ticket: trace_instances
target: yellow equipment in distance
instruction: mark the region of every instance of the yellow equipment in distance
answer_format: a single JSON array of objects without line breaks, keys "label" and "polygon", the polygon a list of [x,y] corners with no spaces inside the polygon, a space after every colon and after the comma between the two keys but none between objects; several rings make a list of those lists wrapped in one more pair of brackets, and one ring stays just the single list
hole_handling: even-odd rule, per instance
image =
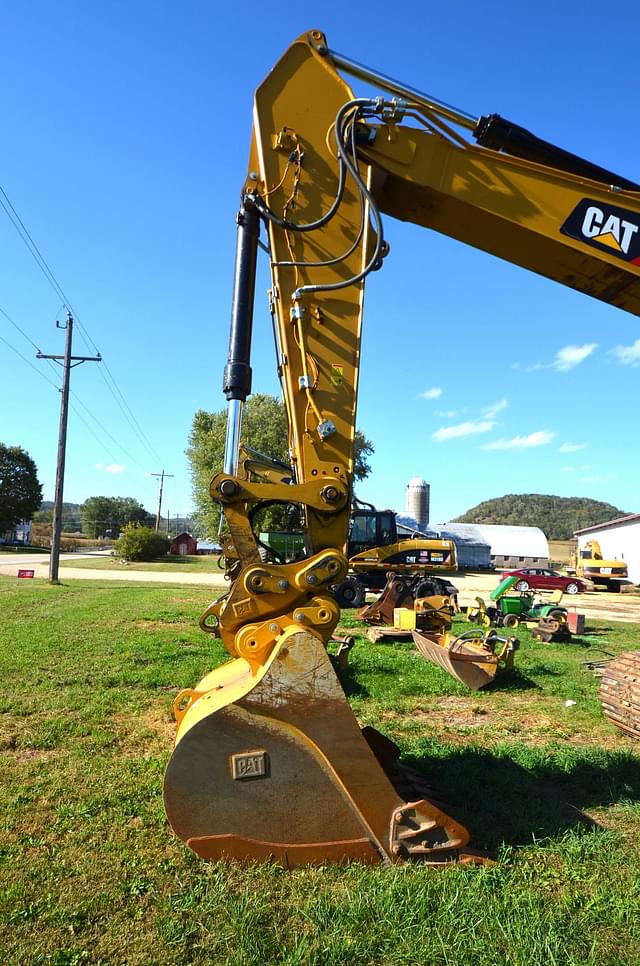
[{"label": "yellow equipment in distance", "polygon": [[604,559],[599,542],[593,539],[586,542],[582,548],[577,547],[573,554],[572,565],[572,571],[578,576],[590,580],[596,585],[611,591],[619,591],[622,585],[629,583],[628,576],[628,567],[624,560],[618,560]]},{"label": "yellow equipment in distance", "polygon": [[[340,613],[327,589],[345,577],[364,287],[367,274],[380,268],[387,253],[382,213],[433,229],[640,315],[640,198],[637,185],[551,146],[494,115],[479,120],[333,53],[320,31],[310,31],[293,43],[256,91],[249,171],[241,195],[229,356],[223,383],[230,410],[224,467],[211,483],[211,495],[222,505],[229,532],[224,541],[231,590],[208,610],[232,659],[176,699],[178,734],[165,779],[165,804],[172,828],[192,849],[205,858],[275,859],[288,866],[312,862],[420,860],[434,865],[472,858],[468,831],[428,800],[428,791],[415,776],[411,787],[399,769],[393,745],[372,729],[359,730],[325,649]],[[239,456],[241,411],[251,386],[250,349],[256,257],[260,222],[267,226],[273,286],[270,298],[276,325],[278,364],[289,420],[292,482],[280,483]],[[306,557],[288,564],[262,564],[251,524],[253,508],[269,501],[299,504],[304,518]],[[355,97],[338,70],[379,86],[381,97]],[[458,131],[471,130],[479,145],[470,144]]]}]

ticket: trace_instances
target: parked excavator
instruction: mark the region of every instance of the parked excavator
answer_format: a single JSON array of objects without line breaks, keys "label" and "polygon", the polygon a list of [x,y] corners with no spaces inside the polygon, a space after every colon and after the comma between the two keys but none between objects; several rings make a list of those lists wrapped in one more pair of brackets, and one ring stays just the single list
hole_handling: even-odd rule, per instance
[{"label": "parked excavator", "polygon": [[629,584],[627,564],[622,560],[604,559],[598,540],[589,540],[581,547],[577,547],[572,558],[572,566],[567,571],[592,581],[594,585],[602,587],[611,592],[619,592],[623,585]]},{"label": "parked excavator", "polygon": [[[346,577],[332,587],[332,593],[341,608],[362,607],[367,591],[383,591],[389,574],[393,572],[409,580],[415,588],[420,587],[420,595],[434,594],[457,595],[457,587],[441,575],[455,573],[457,569],[457,555],[454,541],[437,535],[415,534],[404,539],[398,533],[395,511],[390,510],[378,510],[372,505],[354,497],[349,520],[349,531],[347,543],[348,572]],[[259,532],[258,540],[264,551],[262,559],[277,559],[282,563],[294,559],[304,551],[304,533]]]},{"label": "parked excavator", "polygon": [[[429,787],[416,772],[403,771],[396,746],[373,729],[360,730],[325,648],[340,612],[328,589],[348,574],[346,551],[353,479],[353,448],[364,288],[368,274],[381,268],[388,253],[383,217],[387,215],[433,229],[629,311],[640,315],[640,186],[562,150],[495,114],[478,118],[362,66],[330,49],[323,34],[315,29],[297,38],[256,90],[248,173],[241,192],[229,351],[223,384],[229,407],[224,465],[211,482],[211,495],[223,508],[227,529],[223,536],[229,589],[207,612],[231,658],[176,698],[177,737],[165,778],[165,806],[173,831],[202,858],[277,861],[288,867],[309,863],[418,861],[435,865],[474,860],[466,827],[429,799]],[[286,484],[252,472],[239,451],[242,406],[251,388],[250,352],[257,251],[261,224],[267,231],[279,373],[289,420],[292,479]],[[286,564],[263,564],[249,518],[251,508],[269,501],[298,504],[305,524],[305,557]],[[381,90],[380,96],[354,96],[343,73]]]}]

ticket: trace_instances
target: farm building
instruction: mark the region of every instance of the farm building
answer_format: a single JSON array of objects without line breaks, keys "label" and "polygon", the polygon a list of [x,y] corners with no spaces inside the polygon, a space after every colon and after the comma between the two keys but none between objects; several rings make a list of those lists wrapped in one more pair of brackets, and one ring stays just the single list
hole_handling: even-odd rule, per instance
[{"label": "farm building", "polygon": [[398,514],[396,518],[399,539],[405,539],[413,536],[420,537],[440,537],[453,540],[456,546],[456,555],[460,569],[490,569],[494,566],[491,561],[491,547],[475,525],[466,524],[444,525],[433,528],[429,527],[423,528],[419,527],[415,518],[404,515]]},{"label": "farm building", "polygon": [[576,531],[575,536],[578,541],[578,550],[583,549],[588,540],[596,540],[600,545],[603,558],[612,560],[616,559],[625,561],[628,568],[629,578],[633,583],[640,584],[640,513],[627,515],[613,520]]},{"label": "farm building", "polygon": [[493,565],[491,559],[491,549],[490,545],[475,525],[467,524],[446,524],[438,528],[438,534],[444,538],[453,540],[456,546],[456,552],[459,568],[473,570],[480,569],[491,569]]},{"label": "farm building", "polygon": [[527,527],[486,524],[476,524],[448,523],[437,527],[443,536],[451,536],[454,540],[456,533],[464,534],[471,529],[476,532],[476,539],[490,548],[490,566],[499,569],[529,566],[547,567],[549,563],[549,549],[547,539],[542,530],[536,527]]},{"label": "farm building", "polygon": [[170,553],[176,555],[188,555],[195,554],[197,549],[197,541],[192,535],[187,532],[183,532],[172,539],[170,547]]},{"label": "farm building", "polygon": [[3,534],[0,533],[0,543],[6,543],[27,544],[30,542],[32,525],[30,521],[21,520],[17,523],[13,529],[8,531]]}]

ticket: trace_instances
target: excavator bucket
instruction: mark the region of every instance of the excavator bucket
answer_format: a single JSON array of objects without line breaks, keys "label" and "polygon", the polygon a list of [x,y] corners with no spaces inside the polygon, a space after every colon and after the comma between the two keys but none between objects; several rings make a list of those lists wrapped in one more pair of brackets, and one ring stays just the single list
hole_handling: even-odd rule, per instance
[{"label": "excavator bucket", "polygon": [[359,609],[357,613],[357,618],[373,625],[392,625],[394,618],[394,610],[401,607],[413,608],[415,598],[410,583],[404,578],[393,573],[389,573],[382,592],[376,601]]},{"label": "excavator bucket", "polygon": [[364,737],[348,704],[322,641],[306,629],[289,628],[281,635],[265,663],[254,668],[245,658],[236,658],[208,674],[194,689],[181,692],[175,704],[178,729],[175,747],[166,771],[164,793],[167,816],[176,834],[203,859],[273,860],[286,867],[356,860],[370,864],[411,858],[438,865],[462,859],[469,836],[465,828],[423,797],[419,779],[409,782],[388,751],[393,745],[375,732]]},{"label": "excavator bucket", "polygon": [[[439,666],[471,690],[478,690],[493,682],[499,667],[513,667],[513,654],[517,646],[516,638],[501,639],[491,634],[484,637],[474,630],[455,637],[445,634],[431,634],[414,630],[412,634],[414,642],[420,653],[426,658]],[[495,646],[500,640],[504,645],[500,651],[496,653]]]}]

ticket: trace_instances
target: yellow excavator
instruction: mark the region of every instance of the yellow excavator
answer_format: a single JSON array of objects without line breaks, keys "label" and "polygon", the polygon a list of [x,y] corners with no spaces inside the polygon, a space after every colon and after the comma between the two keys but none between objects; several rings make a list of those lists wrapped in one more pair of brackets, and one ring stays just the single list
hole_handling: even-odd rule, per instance
[{"label": "yellow excavator", "polygon": [[[211,482],[211,497],[221,504],[228,530],[223,539],[230,590],[207,609],[206,620],[215,627],[231,659],[176,697],[177,740],[165,774],[165,806],[172,828],[200,857],[275,860],[288,867],[307,863],[419,861],[435,865],[473,859],[468,830],[431,801],[419,777],[402,771],[395,746],[373,729],[360,730],[325,649],[340,615],[329,589],[348,573],[346,552],[353,479],[353,449],[364,290],[368,274],[381,268],[388,250],[384,235],[384,215],[431,228],[630,312],[640,314],[640,186],[558,148],[494,114],[479,119],[331,51],[323,34],[314,29],[294,41],[256,91],[248,172],[241,191],[228,361],[223,375],[229,422],[223,468]],[[251,389],[250,351],[257,252],[261,224],[266,228],[272,277],[271,303],[277,340],[277,363],[289,420],[292,479],[284,484],[248,465],[240,450],[242,405]],[[249,518],[254,506],[270,502],[299,505],[305,532],[305,557],[285,564],[263,564]],[[342,75],[348,75],[381,92],[378,96],[356,96]]]},{"label": "yellow excavator", "polygon": [[[383,591],[389,573],[399,574],[409,582],[418,596],[457,594],[457,588],[448,579],[437,575],[455,573],[458,568],[456,547],[453,540],[435,535],[428,536],[417,532],[409,538],[403,538],[398,532],[395,512],[391,510],[378,510],[372,505],[354,497],[349,520],[349,532],[346,552],[349,564],[347,577],[332,587],[332,593],[341,608],[362,607],[368,591]],[[263,548],[262,558],[286,562],[297,558],[304,547],[304,534],[300,532],[259,532],[259,543]]]},{"label": "yellow excavator", "polygon": [[577,547],[573,555],[572,566],[568,571],[592,581],[595,586],[600,586],[612,592],[619,592],[622,586],[629,584],[627,564],[622,560],[604,559],[598,540],[589,540],[581,547]]}]

